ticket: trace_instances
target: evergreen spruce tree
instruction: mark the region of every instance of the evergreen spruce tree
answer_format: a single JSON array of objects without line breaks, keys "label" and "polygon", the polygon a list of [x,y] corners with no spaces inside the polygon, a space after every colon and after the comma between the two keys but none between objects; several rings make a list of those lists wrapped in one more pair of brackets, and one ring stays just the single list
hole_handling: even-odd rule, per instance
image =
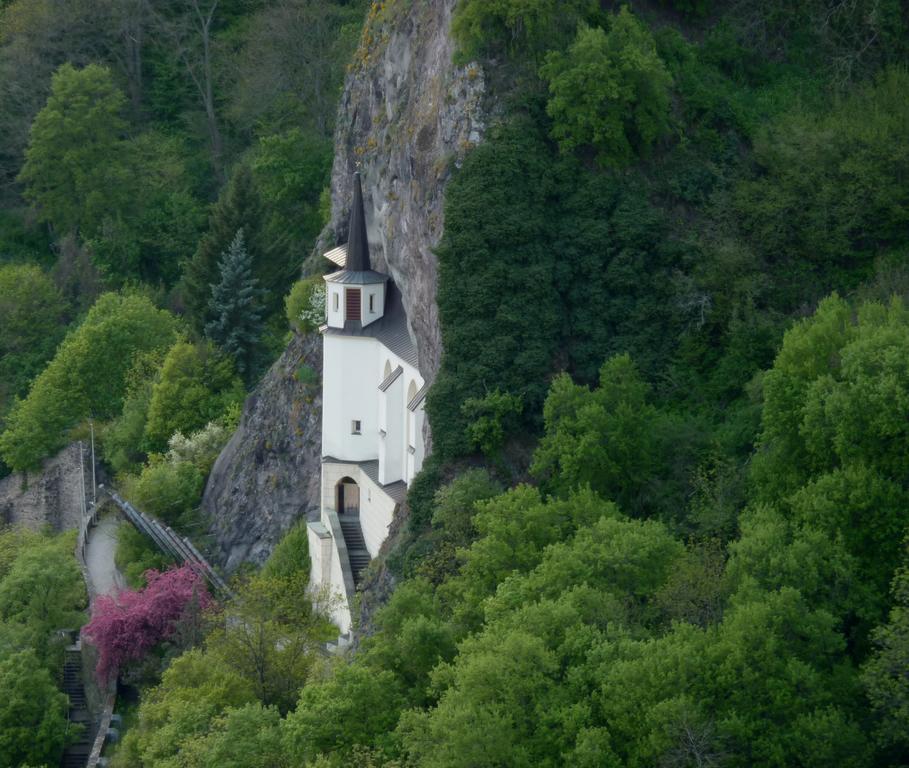
[{"label": "evergreen spruce tree", "polygon": [[244,233],[242,227],[236,233],[229,247],[224,253],[219,265],[220,280],[210,286],[211,293],[206,313],[211,319],[205,324],[205,332],[223,351],[234,359],[238,371],[248,382],[254,373],[259,355],[263,325],[261,296],[262,292],[252,272],[252,258],[246,247]]},{"label": "evergreen spruce tree", "polygon": [[[229,182],[216,203],[210,217],[208,231],[201,240],[193,257],[184,268],[184,293],[187,309],[197,328],[202,329],[215,318],[209,312],[212,284],[219,283],[221,256],[230,246],[238,230],[242,229],[252,268],[252,274],[259,279],[259,287],[274,294],[281,286],[271,284],[262,277],[271,270],[265,268],[273,259],[274,248],[270,248],[264,234],[265,210],[250,169],[245,165],[240,165],[234,172]],[[277,300],[263,297],[266,309],[270,309],[273,302],[282,299],[285,290],[277,291]]]}]

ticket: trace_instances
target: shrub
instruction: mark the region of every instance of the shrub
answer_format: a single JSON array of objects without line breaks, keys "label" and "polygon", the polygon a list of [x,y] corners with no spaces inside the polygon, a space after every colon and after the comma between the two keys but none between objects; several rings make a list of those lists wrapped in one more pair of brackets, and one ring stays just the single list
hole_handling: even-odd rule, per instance
[{"label": "shrub", "polygon": [[297,281],[293,286],[285,299],[285,309],[288,322],[291,328],[299,334],[314,332],[325,322],[325,286],[321,275]]},{"label": "shrub", "polygon": [[498,455],[504,443],[506,435],[516,426],[524,405],[520,396],[501,392],[497,389],[481,398],[469,398],[462,404],[462,412],[469,420],[467,427],[467,436],[472,447],[481,450],[489,459]]},{"label": "shrub", "polygon": [[162,451],[176,432],[188,433],[198,430],[220,417],[231,403],[242,401],[244,394],[242,382],[236,376],[230,359],[218,352],[210,342],[196,345],[181,341],[172,347],[165,358],[160,374],[152,389],[145,432],[148,448],[152,451]]},{"label": "shrub", "polygon": [[513,55],[537,56],[544,50],[558,46],[572,34],[579,20],[590,18],[597,13],[599,4],[594,0],[463,0],[458,4],[452,24],[452,32],[459,46],[458,59],[464,60],[485,55],[493,55],[503,50]]},{"label": "shrub", "polygon": [[310,566],[308,546],[308,536],[306,520],[301,520],[292,527],[283,537],[267,560],[262,571],[263,576],[287,579],[302,577],[308,577]]},{"label": "shrub", "polygon": [[125,493],[138,508],[171,524],[187,524],[191,520],[193,512],[199,503],[204,486],[204,475],[194,464],[187,462],[171,462],[159,456],[152,458],[151,462],[145,466],[140,475],[128,480],[124,488]]},{"label": "shrub", "polygon": [[168,443],[167,460],[173,464],[188,462],[192,464],[202,472],[207,474],[233,432],[220,420],[216,422],[210,422],[203,428],[194,432],[187,437],[181,432],[174,433]]},{"label": "shrub", "polygon": [[582,26],[567,53],[551,52],[540,72],[549,82],[550,97],[546,109],[553,121],[552,133],[564,152],[588,145],[595,147],[601,165],[623,166],[645,151],[668,129],[670,75],[657,53],[653,38],[647,27],[640,23],[625,6],[614,18],[608,33],[600,28]]}]

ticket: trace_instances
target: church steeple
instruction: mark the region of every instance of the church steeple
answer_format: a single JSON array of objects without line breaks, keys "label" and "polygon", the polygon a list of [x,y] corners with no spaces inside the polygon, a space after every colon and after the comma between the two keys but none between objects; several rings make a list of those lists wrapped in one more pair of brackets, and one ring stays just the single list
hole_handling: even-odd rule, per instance
[{"label": "church steeple", "polygon": [[349,271],[364,272],[371,271],[371,267],[364,208],[360,175],[357,171],[354,175],[353,190],[353,198],[351,208],[345,269]]},{"label": "church steeple", "polygon": [[[370,258],[360,175],[358,171],[354,176],[347,247],[339,247],[326,254],[326,258],[343,268],[325,276],[327,290],[326,323],[329,328],[352,330],[361,329],[382,318],[384,314],[388,276],[373,270]],[[343,262],[336,257],[343,252]]]}]

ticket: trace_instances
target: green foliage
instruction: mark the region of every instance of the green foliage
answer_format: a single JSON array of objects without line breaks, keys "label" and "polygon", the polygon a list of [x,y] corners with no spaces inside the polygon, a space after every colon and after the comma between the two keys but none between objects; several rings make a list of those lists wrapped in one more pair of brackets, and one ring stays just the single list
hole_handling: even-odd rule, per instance
[{"label": "green foliage", "polygon": [[126,102],[107,68],[93,64],[78,70],[70,64],[63,64],[54,75],[48,102],[36,117],[31,129],[29,145],[19,179],[25,186],[25,197],[38,208],[39,215],[60,232],[79,230],[90,236],[98,231],[104,218],[120,206],[119,196],[127,185],[126,146],[124,139],[126,124],[121,116]]},{"label": "green foliage", "polygon": [[494,383],[504,395],[522,395],[528,412],[534,413],[544,394],[545,380],[555,353],[558,327],[558,297],[553,287],[554,253],[547,248],[544,236],[547,218],[546,151],[537,129],[525,119],[503,127],[494,141],[474,149],[446,193],[446,230],[438,250],[440,275],[439,304],[444,350],[441,372],[428,396],[427,407],[436,437],[434,449],[447,458],[467,451],[467,420],[459,406],[470,397],[484,397],[487,383]]},{"label": "green foliage", "polygon": [[546,432],[534,457],[533,472],[554,490],[563,493],[574,487],[588,485],[603,496],[618,501],[622,508],[633,512],[641,508],[644,485],[655,469],[654,424],[658,412],[647,403],[648,388],[628,355],[610,359],[601,370],[599,387],[593,391],[575,384],[564,373],[554,381],[544,409]]},{"label": "green foliage", "polygon": [[192,255],[204,224],[204,209],[194,195],[187,166],[186,149],[177,139],[149,130],[130,141],[127,148],[131,186],[128,198],[122,201],[116,210],[110,210],[99,232],[88,241],[94,263],[109,280],[116,283],[139,280],[171,286],[178,280],[181,264]]},{"label": "green foliage", "polygon": [[503,447],[507,435],[514,427],[523,409],[521,397],[496,390],[480,398],[469,398],[462,404],[462,413],[469,421],[467,428],[467,436],[471,448],[480,449],[487,458],[496,458]]},{"label": "green foliage", "polygon": [[788,589],[737,605],[715,632],[701,632],[683,624],[656,641],[623,640],[601,649],[597,681],[600,715],[609,723],[610,743],[624,762],[636,764],[658,761],[673,754],[715,760],[722,754],[730,765],[785,764],[795,761],[818,766],[841,760],[850,765],[866,765],[864,741],[842,702],[855,695],[854,683],[837,668],[837,654],[843,649],[827,613],[810,611],[795,590]]},{"label": "green foliage", "polygon": [[157,380],[152,387],[145,427],[145,444],[149,451],[162,452],[175,432],[188,434],[219,418],[232,403],[241,403],[245,395],[242,383],[235,377],[231,361],[216,351],[211,343],[193,344],[181,342],[172,347],[165,358]]},{"label": "green foliage", "polygon": [[513,573],[531,570],[540,562],[547,547],[570,536],[579,528],[593,523],[602,516],[615,516],[619,513],[613,503],[605,502],[588,489],[579,490],[563,500],[544,501],[537,489],[522,484],[500,496],[477,504],[473,523],[480,537],[459,555],[462,559],[461,572],[440,587],[441,595],[456,606],[456,620],[465,627],[471,628],[481,621],[482,601],[494,593],[498,584]]},{"label": "green foliage", "polygon": [[101,449],[105,460],[116,473],[136,471],[140,469],[145,453],[144,439],[149,407],[152,393],[153,381],[148,379],[135,386],[125,398],[121,414],[105,427],[101,436]]},{"label": "green foliage", "polygon": [[146,584],[144,576],[145,572],[151,569],[163,571],[175,562],[173,558],[161,552],[148,536],[139,531],[130,524],[120,524],[117,528],[117,540],[116,563],[118,568],[124,576],[129,587],[136,590],[143,588]]},{"label": "green foliage", "polygon": [[130,731],[117,754],[117,764],[124,766],[142,765],[146,768],[164,768],[169,765],[174,765],[182,751],[204,736],[215,721],[230,709],[239,707],[255,701],[250,684],[226,663],[199,650],[191,650],[176,658],[162,676],[161,684],[149,690],[140,707],[138,726]]},{"label": "green foliage", "polygon": [[67,438],[66,432],[81,420],[92,416],[101,419],[116,415],[122,409],[128,373],[136,356],[152,350],[169,347],[175,339],[177,322],[169,313],[156,309],[144,296],[112,294],[104,294],[95,304],[79,327],[68,335],[45,370],[36,378],[26,398],[15,405],[8,418],[5,431],[0,436],[0,455],[12,469],[23,470],[35,468],[42,459],[65,445]]},{"label": "green foliage", "polygon": [[151,461],[145,466],[137,477],[131,477],[126,480],[124,487],[124,493],[139,509],[173,525],[188,525],[194,521],[194,513],[201,499],[206,476],[191,462],[174,462],[159,456],[153,456]]},{"label": "green foliage", "polygon": [[285,312],[288,323],[292,329],[299,333],[314,333],[325,321],[325,284],[321,276],[315,276],[295,282],[285,299]]},{"label": "green foliage", "polygon": [[485,469],[471,469],[461,474],[436,492],[434,500],[432,522],[435,527],[440,528],[446,539],[459,545],[468,545],[476,536],[473,520],[477,503],[499,495],[502,490],[501,486],[491,478]]},{"label": "green foliage", "polygon": [[28,384],[42,369],[62,337],[66,307],[64,299],[46,274],[36,265],[0,265],[0,411],[8,397],[25,395]]},{"label": "green foliage", "polygon": [[906,229],[909,195],[904,180],[909,158],[906,139],[909,134],[909,110],[902,96],[909,85],[909,72],[894,67],[881,73],[874,84],[861,88],[835,104],[829,112],[813,113],[798,108],[761,131],[755,141],[754,158],[762,172],[756,179],[740,182],[733,201],[735,213],[754,243],[773,265],[780,280],[800,289],[780,294],[793,304],[804,299],[803,290],[811,288],[811,279],[824,293],[834,287],[851,287],[870,274],[875,256],[889,252],[904,253],[907,246]]},{"label": "green foliage", "polygon": [[205,325],[205,333],[234,361],[237,371],[249,381],[256,373],[261,352],[262,326],[262,293],[258,286],[258,280],[253,277],[251,258],[246,248],[243,230],[239,229],[219,264],[220,276],[218,282],[212,285],[209,314],[213,319]]},{"label": "green foliage", "polygon": [[0,263],[9,262],[30,262],[46,265],[51,254],[49,241],[42,229],[31,224],[27,219],[25,210],[7,209],[0,209]]},{"label": "green foliage", "polygon": [[909,340],[909,315],[900,300],[894,299],[889,306],[872,303],[862,305],[855,314],[846,302],[834,295],[822,302],[814,316],[799,323],[787,333],[773,369],[765,375],[761,449],[753,465],[753,481],[760,496],[770,500],[785,499],[793,518],[841,540],[849,553],[859,559],[864,581],[875,586],[880,601],[901,556],[900,542],[906,531],[904,478],[907,467],[904,454],[892,448],[906,439],[904,404],[909,398],[909,379],[905,364]]},{"label": "green foliage", "polygon": [[70,728],[67,718],[67,697],[57,689],[51,676],[32,651],[23,651],[0,660],[0,688],[4,693],[0,707],[0,763],[7,766],[57,764],[70,737]]},{"label": "green foliage", "polygon": [[863,668],[863,682],[877,719],[876,738],[886,748],[893,751],[894,760],[899,750],[909,749],[909,682],[904,672],[909,666],[909,570],[905,566],[897,571],[893,581],[892,590],[894,605],[890,612],[889,621],[874,632],[875,651]]},{"label": "green foliage", "polygon": [[514,610],[535,600],[552,599],[580,584],[614,598],[631,617],[626,623],[645,623],[641,614],[647,601],[663,586],[684,550],[663,525],[654,521],[637,521],[605,516],[592,525],[581,527],[571,540],[554,543],[546,549],[539,564],[529,574],[512,576],[500,582],[495,596],[485,606],[487,621],[508,610]]},{"label": "green foliage", "polygon": [[596,149],[599,162],[606,167],[626,165],[637,155],[644,154],[657,139],[667,131],[669,123],[669,91],[671,77],[657,53],[653,39],[647,27],[634,17],[626,5],[612,20],[608,33],[597,27],[580,27],[576,38],[566,53],[550,52],[540,73],[549,83],[550,97],[546,109],[553,121],[552,133],[564,152],[588,145]]},{"label": "green foliage", "polygon": [[298,128],[293,128],[286,132],[263,138],[259,143],[252,164],[253,172],[269,215],[267,228],[272,238],[285,244],[295,255],[290,258],[284,253],[284,270],[275,276],[274,288],[279,289],[298,270],[314,240],[325,223],[319,206],[321,192],[329,182],[333,148],[330,141],[307,134]]},{"label": "green foliage", "polygon": [[186,303],[197,328],[201,330],[215,318],[211,305],[212,289],[221,280],[221,263],[224,253],[228,251],[239,230],[243,231],[251,267],[263,290],[277,289],[281,291],[271,298],[269,306],[279,301],[284,290],[285,280],[280,280],[273,286],[271,276],[266,274],[265,265],[271,264],[272,259],[283,259],[280,249],[272,250],[274,246],[264,232],[265,214],[261,197],[254,176],[247,165],[239,165],[211,211],[207,231],[200,241],[195,253],[184,267],[184,292]]},{"label": "green foliage", "polygon": [[213,721],[211,730],[202,738],[189,741],[181,752],[180,759],[199,768],[272,768],[284,764],[284,754],[281,741],[280,714],[274,707],[264,707],[256,701],[237,708],[230,708]]},{"label": "green foliage", "polygon": [[310,564],[308,545],[308,532],[306,520],[302,520],[297,523],[286,533],[272,552],[262,569],[262,575],[269,578],[290,579],[308,579]]},{"label": "green foliage", "polygon": [[29,645],[46,664],[52,664],[53,633],[61,629],[80,627],[84,620],[85,589],[81,573],[73,556],[74,535],[68,534],[55,537],[29,538],[13,532],[0,533],[0,538],[18,548],[5,573],[0,572],[0,621],[21,625],[28,633]]},{"label": "green foliage", "polygon": [[389,733],[396,722],[402,702],[399,684],[390,671],[374,671],[358,665],[343,665],[325,682],[314,682],[303,688],[297,707],[286,719],[284,728],[285,748],[292,757],[291,765],[303,767],[321,753],[349,754],[354,746],[386,741]]},{"label": "green foliage", "polygon": [[431,700],[427,688],[432,670],[441,662],[450,661],[456,653],[456,633],[446,620],[441,603],[434,594],[432,585],[424,579],[417,577],[403,582],[394,592],[387,604],[375,616],[377,632],[364,640],[365,662],[369,668],[392,671],[402,685],[407,703],[424,705]]},{"label": "green foliage", "polygon": [[308,574],[302,569],[288,577],[270,573],[257,575],[244,584],[236,597],[224,606],[222,620],[208,636],[206,643],[210,653],[232,668],[248,682],[257,700],[267,706],[276,706],[284,715],[294,706],[301,688],[311,675],[322,643],[336,636],[336,631],[314,610],[308,589]]},{"label": "green foliage", "polygon": [[558,45],[572,34],[578,22],[596,14],[599,5],[593,0],[570,0],[563,2],[556,0],[463,0],[458,5],[452,24],[452,32],[458,43],[460,58],[464,60],[505,50],[514,55],[536,56],[546,49]]}]

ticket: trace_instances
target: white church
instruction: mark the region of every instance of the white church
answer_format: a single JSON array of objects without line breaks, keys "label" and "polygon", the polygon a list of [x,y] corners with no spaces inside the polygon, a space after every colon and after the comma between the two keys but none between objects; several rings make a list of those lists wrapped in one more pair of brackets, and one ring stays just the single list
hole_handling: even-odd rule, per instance
[{"label": "white church", "polygon": [[386,539],[397,506],[404,501],[407,488],[423,463],[423,404],[427,388],[417,368],[417,355],[399,292],[388,275],[372,270],[359,172],[354,177],[348,243],[324,254],[326,258],[341,269],[326,275],[326,323],[322,326],[323,348],[321,504],[320,521],[309,523],[308,530],[312,588],[329,595],[332,618],[344,635],[351,627],[351,605],[363,571]]}]

